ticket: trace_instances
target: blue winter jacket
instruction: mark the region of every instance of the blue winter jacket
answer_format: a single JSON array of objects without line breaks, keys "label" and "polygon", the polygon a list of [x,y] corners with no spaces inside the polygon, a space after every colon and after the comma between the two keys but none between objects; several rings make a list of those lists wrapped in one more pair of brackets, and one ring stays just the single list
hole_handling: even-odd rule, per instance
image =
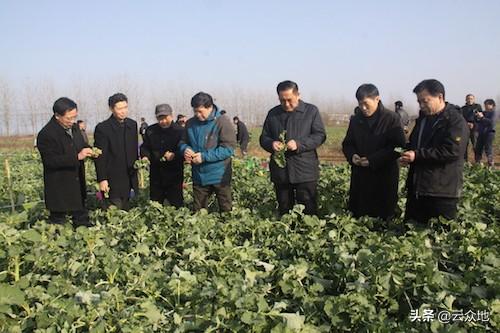
[{"label": "blue winter jacket", "polygon": [[192,164],[192,178],[194,184],[203,186],[221,184],[226,185],[230,183],[232,174],[231,163],[231,158],[234,154],[234,148],[236,144],[236,136],[234,128],[230,120],[226,115],[222,115],[218,107],[214,105],[213,110],[206,121],[201,121],[194,117],[188,120],[186,127],[186,133],[184,138],[180,143],[180,151],[183,155],[185,151],[188,147],[195,152],[202,152],[202,164]]}]

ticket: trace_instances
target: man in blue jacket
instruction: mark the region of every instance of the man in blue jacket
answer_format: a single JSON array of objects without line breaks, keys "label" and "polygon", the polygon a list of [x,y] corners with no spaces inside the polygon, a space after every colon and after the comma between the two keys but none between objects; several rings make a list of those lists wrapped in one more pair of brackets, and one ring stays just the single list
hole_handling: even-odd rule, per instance
[{"label": "man in blue jacket", "polygon": [[221,114],[221,110],[214,104],[211,95],[201,92],[192,97],[191,102],[195,117],[189,119],[186,125],[186,133],[180,144],[180,150],[184,157],[185,161],[192,165],[194,212],[207,207],[210,194],[215,193],[221,213],[232,210],[231,183],[232,173],[231,158],[234,154],[236,134],[229,118],[225,115]]}]

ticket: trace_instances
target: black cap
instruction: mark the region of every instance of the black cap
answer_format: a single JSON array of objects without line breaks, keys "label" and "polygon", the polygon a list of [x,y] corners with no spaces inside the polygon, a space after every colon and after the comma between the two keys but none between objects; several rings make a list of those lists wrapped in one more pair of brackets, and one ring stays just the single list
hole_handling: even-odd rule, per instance
[{"label": "black cap", "polygon": [[171,107],[167,104],[160,104],[156,106],[155,111],[155,115],[156,117],[161,116],[165,116],[172,115],[173,112]]}]

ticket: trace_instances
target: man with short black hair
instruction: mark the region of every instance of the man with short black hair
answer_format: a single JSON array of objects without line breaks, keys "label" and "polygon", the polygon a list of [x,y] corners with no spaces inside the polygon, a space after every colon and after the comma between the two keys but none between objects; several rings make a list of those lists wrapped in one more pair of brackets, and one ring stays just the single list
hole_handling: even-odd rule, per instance
[{"label": "man with short black hair", "polygon": [[269,168],[277,199],[279,216],[285,215],[297,203],[305,206],[304,213],[311,215],[317,214],[317,182],[319,178],[319,161],[316,149],[326,140],[326,132],[318,108],[314,105],[301,101],[298,86],[294,81],[284,81],[279,83],[276,89],[280,103],[269,111],[265,119],[260,139],[260,146],[271,154]]},{"label": "man with short black hair", "polygon": [[204,208],[208,208],[208,201],[210,196],[215,193],[219,206],[220,213],[231,211],[232,207],[231,181],[232,176],[231,159],[234,154],[235,140],[235,132],[229,118],[221,113],[220,109],[214,104],[211,95],[201,92],[192,97],[191,103],[195,116],[187,121],[185,136],[180,144],[180,152],[184,155],[184,159],[192,165],[194,212]]},{"label": "man with short black hair", "polygon": [[467,125],[457,106],[445,102],[445,89],[441,82],[430,78],[419,83],[414,89],[421,111],[410,136],[408,150],[402,154],[400,161],[403,166],[410,166],[406,183],[407,191],[407,199],[405,220],[410,220],[425,224],[432,218],[441,217],[448,219],[454,219],[457,214],[457,204],[462,192],[464,157],[469,132]]},{"label": "man with short black hair", "polygon": [[351,175],[348,206],[354,217],[369,216],[388,220],[394,217],[398,199],[399,169],[397,160],[400,155],[393,150],[397,147],[405,147],[405,137],[399,116],[383,106],[378,89],[372,84],[363,84],[357,89],[356,94],[359,110],[350,120],[347,133],[342,143],[343,152],[348,162],[351,166]]},{"label": "man with short black hair", "polygon": [[[469,129],[469,134],[470,142],[472,149],[475,155],[475,148],[478,134],[477,127],[477,120],[476,116],[478,112],[483,112],[480,104],[475,103],[475,96],[472,94],[467,94],[465,99],[466,103],[461,109],[461,112],[466,122]],[[469,140],[468,138],[466,149],[464,155],[465,161],[468,161],[468,154]]]},{"label": "man with short black hair", "polygon": [[186,116],[182,114],[178,114],[177,117],[176,124],[177,124],[182,127],[185,127],[186,126],[187,118]]},{"label": "man with short black hair", "polygon": [[140,148],[141,158],[150,160],[150,199],[162,203],[162,204],[167,200],[169,204],[178,208],[184,205],[183,192],[183,158],[179,151],[178,146],[185,133],[184,128],[174,123],[172,108],[167,104],[161,104],[156,106],[155,111],[155,115],[158,122],[152,125],[147,128],[144,137],[144,141]]},{"label": "man with short black hair", "polygon": [[399,115],[401,124],[401,126],[403,129],[406,135],[409,131],[409,125],[410,119],[408,113],[404,110],[402,101],[396,101],[395,104],[395,112]]},{"label": "man with short black hair", "polygon": [[237,116],[233,118],[233,122],[236,126],[237,127],[236,136],[237,143],[239,144],[242,155],[245,156],[247,155],[248,144],[250,139],[248,130],[245,124],[244,124]]},{"label": "man with short black hair", "polygon": [[90,226],[87,210],[85,206],[86,194],[85,169],[84,159],[92,155],[92,150],[85,142],[78,127],[75,123],[78,113],[77,104],[69,98],[63,97],[55,101],[53,108],[54,115],[39,133],[37,139],[37,146],[40,153],[43,165],[44,185],[44,198],[47,209],[50,211],[49,222],[59,224],[64,223],[67,215],[71,217],[74,226]]},{"label": "man with short black hair", "polygon": [[488,99],[484,101],[484,112],[479,112],[476,114],[477,124],[477,129],[478,135],[476,143],[475,154],[475,162],[480,163],[482,158],[483,150],[486,155],[489,167],[494,167],[493,150],[493,145],[495,134],[495,124],[496,120],[495,111],[495,107],[496,105],[494,99]]},{"label": "man with short black hair", "polygon": [[86,131],[86,125],[85,121],[81,120],[78,120],[77,123],[78,127],[80,130],[85,143],[88,145],[89,144],[89,140]]},{"label": "man with short black hair", "polygon": [[147,127],[148,129],[148,124],[146,122],[144,117],[141,117],[140,120],[141,121],[139,129],[139,133],[141,136],[143,142],[144,142],[144,138],[146,131]]},{"label": "man with short black hair", "polygon": [[94,134],[95,146],[101,149],[102,153],[95,161],[96,172],[100,191],[109,194],[109,203],[120,209],[128,210],[131,190],[138,191],[138,186],[137,171],[134,167],[134,163],[138,158],[138,138],[137,123],[133,120],[127,117],[128,113],[128,100],[126,96],[120,92],[109,97],[108,102],[109,107],[112,114],[108,119],[98,124],[95,129]]}]

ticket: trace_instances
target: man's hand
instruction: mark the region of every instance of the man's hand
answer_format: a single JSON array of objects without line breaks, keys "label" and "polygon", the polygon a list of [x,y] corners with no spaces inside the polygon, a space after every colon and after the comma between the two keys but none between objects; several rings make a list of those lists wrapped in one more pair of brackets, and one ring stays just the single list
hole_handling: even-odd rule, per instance
[{"label": "man's hand", "polygon": [[476,115],[478,119],[482,119],[484,116],[483,112],[477,112]]},{"label": "man's hand", "polygon": [[474,127],[474,124],[470,122],[467,123],[467,124],[470,130],[471,129]]},{"label": "man's hand", "polygon": [[164,157],[166,160],[167,161],[171,161],[175,158],[175,154],[173,152],[167,151],[166,151],[164,155]]},{"label": "man's hand", "polygon": [[292,151],[296,151],[298,148],[297,142],[295,140],[291,140],[287,142],[287,146],[288,150]]},{"label": "man's hand", "polygon": [[274,151],[281,151],[284,147],[283,143],[279,141],[275,141],[272,143],[272,147]]},{"label": "man's hand", "polygon": [[204,161],[202,161],[202,156],[200,152],[198,153],[196,153],[192,155],[192,163],[196,164],[200,164]]},{"label": "man's hand", "polygon": [[193,158],[194,153],[195,154],[193,150],[189,148],[187,148],[184,153],[184,158],[186,162],[191,163]]},{"label": "man's hand", "polygon": [[399,159],[400,164],[403,166],[407,166],[415,161],[415,151],[411,150],[410,150],[402,153],[400,158]]},{"label": "man's hand", "polygon": [[83,148],[78,154],[78,160],[82,160],[86,158],[87,157],[91,157],[92,155],[92,149],[90,148]]},{"label": "man's hand", "polygon": [[361,157],[359,162],[360,166],[364,167],[368,167],[369,165],[369,160],[365,157]]},{"label": "man's hand", "polygon": [[140,159],[144,160],[149,160],[148,157],[145,156]]},{"label": "man's hand", "polygon": [[107,180],[101,180],[103,181],[99,182],[99,190],[103,192],[108,193],[110,189],[109,186],[109,185]]},{"label": "man's hand", "polygon": [[359,155],[358,154],[354,154],[352,157],[352,163],[357,166],[360,166],[360,163],[361,159]]}]

